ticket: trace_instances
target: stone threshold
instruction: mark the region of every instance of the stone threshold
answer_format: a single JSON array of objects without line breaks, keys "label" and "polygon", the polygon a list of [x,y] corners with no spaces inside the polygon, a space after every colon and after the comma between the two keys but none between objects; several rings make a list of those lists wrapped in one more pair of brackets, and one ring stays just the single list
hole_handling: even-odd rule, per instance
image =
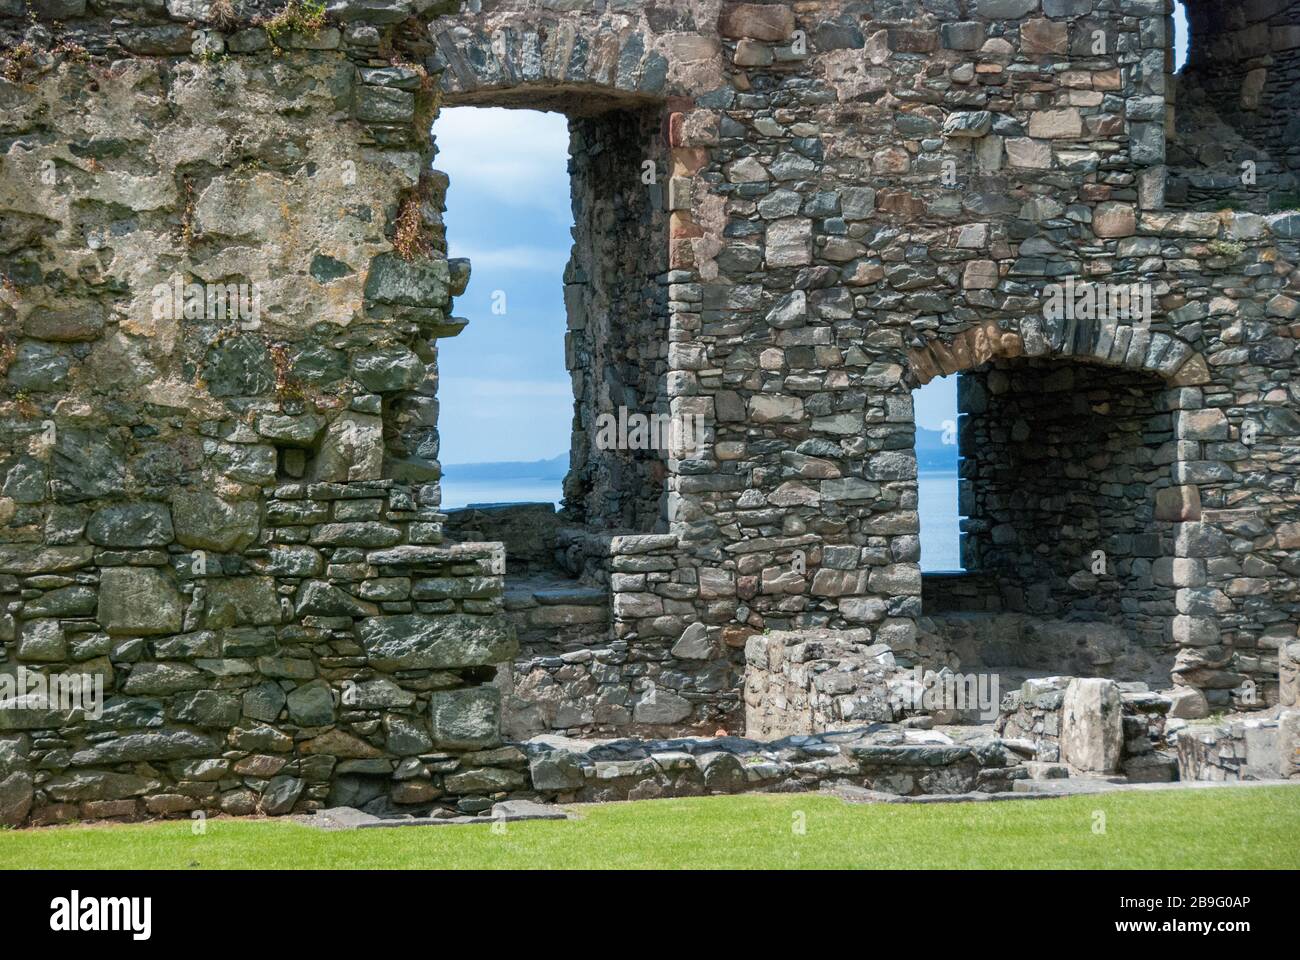
[{"label": "stone threshold", "polygon": [[309,816],[293,817],[300,824],[323,830],[338,830],[429,826],[449,826],[519,822],[533,820],[565,820],[575,818],[565,810],[553,805],[546,805],[527,800],[509,800],[494,804],[488,814],[473,816],[404,816],[382,817],[351,807],[339,807],[323,809]]},{"label": "stone threshold", "polygon": [[1120,778],[1075,776],[1067,779],[1016,781],[1011,791],[984,793],[935,794],[916,796],[902,796],[849,785],[830,787],[822,791],[851,803],[869,803],[918,804],[987,802],[991,801],[1048,799],[1119,792],[1137,792],[1274,787],[1300,788],[1300,782],[1291,780],[1233,781],[1229,782],[1177,781],[1165,783],[1130,783]]}]

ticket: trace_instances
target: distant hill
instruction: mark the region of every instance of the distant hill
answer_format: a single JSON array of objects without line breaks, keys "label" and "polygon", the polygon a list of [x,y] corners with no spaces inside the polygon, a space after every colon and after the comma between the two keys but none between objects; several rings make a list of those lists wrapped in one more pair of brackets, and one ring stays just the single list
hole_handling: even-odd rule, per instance
[{"label": "distant hill", "polygon": [[443,474],[460,482],[475,482],[505,480],[563,480],[568,469],[569,457],[566,452],[550,459],[531,461],[512,461],[481,463],[443,464]]},{"label": "distant hill", "polygon": [[[517,480],[563,480],[568,470],[570,456],[565,452],[553,458],[534,461],[512,461],[477,463],[443,464],[444,475],[458,482],[475,482]],[[957,472],[958,451],[956,443],[944,444],[942,431],[918,427],[916,431],[916,449],[918,468],[921,472]]]}]

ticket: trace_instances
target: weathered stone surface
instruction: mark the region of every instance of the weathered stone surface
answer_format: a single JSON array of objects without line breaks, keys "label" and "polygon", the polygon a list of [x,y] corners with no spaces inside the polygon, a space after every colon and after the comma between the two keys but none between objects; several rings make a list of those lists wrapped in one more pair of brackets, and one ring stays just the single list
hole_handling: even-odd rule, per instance
[{"label": "weathered stone surface", "polygon": [[259,531],[260,519],[257,504],[251,501],[228,501],[204,491],[178,491],[171,500],[171,513],[175,527],[176,540],[187,547],[220,552],[241,551],[254,542]]},{"label": "weathered stone surface", "polygon": [[112,568],[101,573],[97,613],[97,619],[103,629],[111,635],[156,635],[180,632],[182,625],[182,606],[180,596],[175,587],[165,576],[152,569],[130,568]]},{"label": "weathered stone surface", "polygon": [[1123,742],[1120,693],[1114,681],[1095,678],[1080,679],[1076,677],[1065,689],[1061,721],[1060,745],[1062,761],[1081,772],[1112,773],[1118,770]]},{"label": "weathered stone surface", "polygon": [[152,547],[165,546],[173,540],[174,534],[170,512],[164,504],[140,504],[107,507],[92,513],[86,528],[86,537],[94,544],[107,547]]},{"label": "weathered stone surface", "polygon": [[489,665],[504,661],[516,652],[518,647],[513,626],[501,616],[450,615],[446,616],[396,615],[363,619],[358,626],[359,636],[371,665],[386,670],[423,669],[445,669]]},{"label": "weathered stone surface", "polygon": [[211,682],[209,676],[195,667],[185,663],[175,662],[160,662],[156,663],[142,663],[134,666],[126,680],[123,689],[125,693],[147,695],[169,694],[184,691],[200,690],[209,686]]},{"label": "weathered stone surface", "polygon": [[430,696],[431,733],[435,746],[445,749],[479,749],[496,745],[500,738],[499,727],[500,695],[495,687],[488,686],[459,690],[434,692]]},{"label": "weathered stone surface", "polygon": [[334,722],[335,713],[333,692],[329,684],[324,681],[314,681],[296,688],[287,695],[287,705],[290,721],[303,726],[323,726]]},{"label": "weathered stone surface", "polygon": [[717,28],[723,36],[734,38],[748,38],[767,41],[784,41],[790,38],[795,28],[794,12],[784,5],[770,5],[750,3],[738,3],[724,6]]},{"label": "weathered stone surface", "polygon": [[234,577],[212,580],[207,586],[207,607],[204,617],[204,625],[209,628],[231,627],[245,625],[266,625],[279,623],[281,618],[281,606],[276,593],[274,580],[269,577]]},{"label": "weathered stone surface", "polygon": [[321,482],[342,482],[378,479],[383,473],[383,445],[382,422],[379,417],[349,412],[341,415],[331,422],[327,428],[321,449],[313,463],[312,478]]},{"label": "weathered stone surface", "polygon": [[277,776],[270,780],[261,796],[261,808],[263,813],[274,816],[290,812],[305,788],[306,784],[302,779],[290,776]]},{"label": "weathered stone surface", "polygon": [[20,660],[31,662],[57,662],[65,659],[67,655],[67,643],[60,621],[56,619],[38,619],[25,622],[22,626],[17,649],[17,655]]},{"label": "weathered stone surface", "polygon": [[220,752],[221,747],[209,736],[181,729],[162,732],[135,733],[106,740],[74,753],[70,761],[73,766],[97,766],[129,762],[166,760],[210,756]]},{"label": "weathered stone surface", "polygon": [[30,774],[21,771],[12,773],[0,781],[0,826],[19,826],[24,823],[32,806],[34,793],[34,782]]}]

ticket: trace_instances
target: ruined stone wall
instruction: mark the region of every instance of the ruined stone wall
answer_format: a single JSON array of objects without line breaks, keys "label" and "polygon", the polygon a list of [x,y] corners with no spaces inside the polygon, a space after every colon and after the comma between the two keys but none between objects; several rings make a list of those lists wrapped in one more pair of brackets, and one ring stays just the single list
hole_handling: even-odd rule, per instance
[{"label": "ruined stone wall", "polygon": [[[449,715],[482,731],[495,724],[488,676],[511,648],[492,582],[501,570],[490,547],[448,577],[413,567],[407,597],[378,559],[403,544],[431,563],[443,529],[437,485],[435,340],[464,326],[447,311],[468,277],[439,221],[444,178],[426,169],[436,101],[564,109],[608,157],[578,157],[579,242],[570,299],[578,422],[619,395],[705,418],[712,430],[701,456],[601,460],[577,491],[593,528],[556,542],[571,567],[610,592],[605,645],[537,666],[544,680],[586,672],[592,684],[562,729],[739,730],[745,641],[768,630],[852,627],[862,644],[914,650],[921,601],[912,389],[935,377],[1026,357],[1128,370],[1179,392],[1178,413],[1210,431],[1176,436],[1156,487],[1194,488],[1160,547],[1176,592],[1163,626],[1177,649],[1173,677],[1223,707],[1248,678],[1267,702],[1277,696],[1277,651],[1300,627],[1300,395],[1295,370],[1300,216],[1166,212],[1167,0],[830,0],[793,4],[650,0],[332,0],[325,25],[250,26],[259,4],[225,11],[181,1],[138,9],[109,0],[38,5],[34,33],[15,2],[4,4],[0,206],[6,283],[1,518],[5,669],[24,662],[20,650],[59,649],[58,635],[110,633],[97,617],[152,591],[183,596],[180,630],[141,634],[114,681],[118,693],[140,665],[184,660],[167,640],[214,616],[213,631],[274,628],[278,647],[310,638],[312,677],[270,677],[282,689],[384,673],[365,644],[373,603],[399,642],[427,654],[448,629],[471,649],[451,669],[468,701]],[[407,756],[391,744],[383,716],[342,715],[335,729],[381,752],[373,769],[389,799],[458,797],[467,809],[522,784],[517,752],[454,747]],[[1045,285],[1070,277],[1153,285],[1158,307],[1150,325],[1044,317]],[[155,284],[172,276],[259,285],[260,326],[154,315]],[[92,732],[77,726],[4,740],[12,793],[48,805],[43,778],[89,748]],[[250,601],[212,604],[176,571],[193,549],[210,550],[207,578],[273,578],[279,618]],[[422,731],[432,735],[432,665],[392,673]],[[320,550],[324,573],[257,573],[257,550],[293,546]],[[81,613],[32,617],[24,604],[70,586]],[[196,723],[173,712],[142,749],[190,741]],[[292,764],[316,732],[285,714],[265,723],[292,741]],[[218,792],[266,790],[258,773],[227,773],[220,749]],[[627,187],[637,159],[654,161],[658,182]],[[257,659],[226,654],[240,677],[261,683]],[[298,613],[299,590],[344,612]],[[95,754],[103,775],[144,774]],[[213,727],[226,747],[236,726]],[[417,579],[467,581],[420,588]]]},{"label": "ruined stone wall", "polygon": [[[1180,391],[1164,391],[1160,380],[1082,364],[1067,366],[1052,362],[999,360],[961,377],[961,508],[964,518],[963,567],[996,578],[1004,609],[1053,617],[1114,620],[1123,623],[1139,642],[1157,646],[1168,642],[1167,619],[1176,611],[1170,572],[1152,569],[1166,555],[1176,509],[1158,510],[1158,503],[1183,491],[1172,487],[1166,467],[1173,454],[1175,412],[1167,408],[1180,402]],[[1204,438],[1212,432],[1211,424],[1198,428],[1189,420],[1184,433]],[[1216,410],[1204,419],[1219,423]]]},{"label": "ruined stone wall", "polygon": [[[566,518],[596,529],[619,529],[651,532],[664,523],[662,501],[669,452],[661,448],[640,448],[634,433],[626,448],[610,447],[608,430],[602,435],[602,415],[618,420],[669,413],[665,385],[668,346],[666,299],[667,220],[661,176],[666,174],[661,127],[664,121],[661,109],[611,109],[592,117],[575,117],[571,122],[571,168],[575,222],[573,255],[565,275],[568,329],[565,360],[574,384],[575,410],[570,472],[565,481]],[[648,162],[653,183],[645,183]]]},{"label": "ruined stone wall", "polygon": [[[1161,544],[1169,561],[1206,559],[1207,582],[1174,582],[1176,612],[1144,610],[1144,630],[1180,647],[1177,680],[1227,690],[1248,675],[1275,685],[1275,636],[1296,628],[1288,500],[1294,450],[1294,218],[1179,216],[1163,212],[1170,7],[1164,0],[977,0],[932,4],[905,2],[581,4],[581,19],[504,0],[434,21],[440,52],[453,48],[443,86],[459,102],[552,102],[566,83],[576,97],[660,96],[668,103],[673,180],[669,185],[669,338],[667,386],[674,410],[702,411],[717,428],[708,456],[668,467],[667,530],[679,538],[673,569],[636,599],[615,597],[629,650],[652,649],[675,622],[655,604],[692,605],[714,651],[706,662],[670,657],[668,675],[699,723],[729,702],[714,686],[722,662],[738,677],[745,637],[769,629],[861,626],[885,643],[909,645],[921,607],[911,389],[938,374],[972,369],[994,357],[1078,358],[1146,374],[1188,392],[1186,403],[1222,410],[1233,442],[1248,420],[1263,428],[1245,456],[1215,440],[1180,439],[1158,483],[1197,487],[1204,510]],[[1071,277],[1154,284],[1158,308],[1151,326],[1043,319],[1044,286]]]},{"label": "ruined stone wall", "polygon": [[[493,666],[514,654],[514,636],[502,613],[503,551],[493,543],[441,547],[432,339],[459,331],[447,309],[468,278],[464,264],[449,265],[439,227],[444,183],[427,171],[436,94],[422,65],[427,40],[405,34],[381,8],[342,4],[333,23],[252,18],[276,12],[241,4],[232,20],[206,3],[76,3],[0,6],[0,279],[0,743],[0,823],[151,814],[286,812],[339,803],[483,806],[483,794],[523,783],[514,757],[483,751],[500,745]],[[69,709],[19,680],[34,673],[102,681],[104,700]]]},{"label": "ruined stone wall", "polygon": [[[1300,80],[1300,3],[1292,0],[1186,0],[1190,33],[1189,56],[1178,82],[1178,109],[1207,105],[1257,153],[1237,158],[1262,160],[1264,181],[1258,185],[1266,190],[1271,185],[1295,189],[1300,170],[1300,126],[1291,103]],[[1287,175],[1281,185],[1276,179],[1280,175]]]},{"label": "ruined stone wall", "polygon": [[[1190,24],[1189,53],[1186,65],[1169,83],[1168,203],[1174,207],[1199,210],[1242,209],[1265,212],[1293,207],[1300,187],[1300,131],[1291,102],[1293,90],[1300,81],[1300,6],[1290,0],[1257,0],[1247,3],[1196,0],[1186,5]],[[1174,52],[1171,47],[1169,68],[1172,73]]]}]

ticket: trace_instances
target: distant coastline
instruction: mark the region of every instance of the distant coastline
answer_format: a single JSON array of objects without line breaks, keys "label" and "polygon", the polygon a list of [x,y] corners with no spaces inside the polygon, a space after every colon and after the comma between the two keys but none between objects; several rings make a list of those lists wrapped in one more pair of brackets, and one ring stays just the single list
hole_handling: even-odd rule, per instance
[{"label": "distant coastline", "polygon": [[[442,492],[444,509],[457,509],[476,504],[499,503],[548,502],[559,506],[563,497],[563,481],[569,466],[568,453],[541,460],[446,464],[443,469]],[[944,432],[917,428],[916,448],[922,528],[922,568],[926,570],[946,570],[958,568],[959,517],[957,512],[958,454],[956,443],[943,443]]]}]

